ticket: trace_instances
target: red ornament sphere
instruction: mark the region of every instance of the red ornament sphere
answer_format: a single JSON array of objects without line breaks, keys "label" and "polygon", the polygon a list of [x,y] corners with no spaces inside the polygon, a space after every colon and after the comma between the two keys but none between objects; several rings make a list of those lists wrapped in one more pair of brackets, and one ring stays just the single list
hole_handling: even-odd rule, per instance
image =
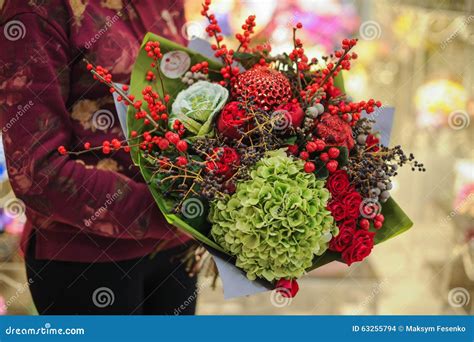
[{"label": "red ornament sphere", "polygon": [[236,99],[239,97],[246,99],[253,97],[256,106],[267,111],[272,110],[284,103],[287,103],[291,100],[292,96],[291,88],[289,80],[280,72],[265,66],[256,66],[237,76],[235,83],[233,84],[232,93],[233,98]]}]

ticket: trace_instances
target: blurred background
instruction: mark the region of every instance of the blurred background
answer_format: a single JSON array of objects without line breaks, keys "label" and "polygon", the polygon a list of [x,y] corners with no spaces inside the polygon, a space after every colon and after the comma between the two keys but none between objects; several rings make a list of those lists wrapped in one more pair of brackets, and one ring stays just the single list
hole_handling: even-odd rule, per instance
[{"label": "blurred background", "polygon": [[[474,314],[474,160],[473,156],[474,108],[474,0],[384,0],[380,1],[304,0],[213,0],[213,9],[230,42],[248,15],[257,13],[256,43],[270,42],[274,54],[291,50],[291,28],[298,22],[303,23],[302,37],[308,57],[318,57],[332,52],[344,37],[357,37],[361,40],[356,48],[359,58],[344,76],[348,94],[356,100],[374,98],[396,108],[391,145],[403,144],[405,152],[413,152],[418,160],[425,164],[427,173],[412,173],[409,168],[402,171],[396,180],[393,196],[414,222],[414,226],[406,233],[376,247],[368,259],[349,267],[337,262],[327,265],[309,274],[300,281],[300,293],[290,301],[270,293],[224,301],[220,282],[214,290],[207,279],[202,279],[197,291],[199,314]],[[34,310],[29,294],[18,244],[24,221],[24,209],[11,193],[0,148],[0,314],[32,314]],[[187,21],[181,32],[188,38],[203,37],[205,25],[200,16],[200,1],[185,0]]]}]

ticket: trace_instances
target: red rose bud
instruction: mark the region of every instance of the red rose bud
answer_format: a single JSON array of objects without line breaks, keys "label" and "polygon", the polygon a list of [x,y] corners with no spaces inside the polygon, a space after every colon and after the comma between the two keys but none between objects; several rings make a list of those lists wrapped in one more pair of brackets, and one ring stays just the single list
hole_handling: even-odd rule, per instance
[{"label": "red rose bud", "polygon": [[327,162],[326,166],[329,172],[332,173],[336,171],[338,166],[338,162],[335,160],[331,160]]},{"label": "red rose bud", "polygon": [[315,142],[308,142],[306,146],[306,150],[310,153],[315,152],[317,150],[318,146]]},{"label": "red rose bud", "polygon": [[304,165],[304,171],[308,173],[310,173],[314,172],[316,168],[314,163],[312,162],[306,162]]},{"label": "red rose bud", "polygon": [[300,127],[302,123],[304,118],[304,114],[303,110],[299,104],[297,103],[288,103],[278,107],[275,111],[283,110],[288,112],[291,123],[292,126],[296,128],[296,127]]},{"label": "red rose bud", "polygon": [[361,219],[359,223],[360,228],[364,230],[368,230],[370,226],[370,222],[366,219]]},{"label": "red rose bud", "polygon": [[227,104],[223,109],[217,120],[217,130],[223,135],[230,138],[234,139],[238,139],[242,135],[239,131],[241,128],[244,132],[250,129],[249,117],[244,109],[239,109],[238,102],[233,101]]},{"label": "red rose bud", "polygon": [[281,279],[279,280],[278,280],[275,286],[276,291],[286,298],[293,298],[297,294],[299,290],[299,286],[296,280],[286,279]]},{"label": "red rose bud", "polygon": [[298,155],[298,145],[296,144],[292,144],[294,145],[288,145],[287,148],[287,152],[295,156]]},{"label": "red rose bud", "polygon": [[334,159],[338,158],[338,157],[340,154],[340,150],[334,147],[330,147],[332,148],[329,148],[328,152],[329,158]]},{"label": "red rose bud", "polygon": [[307,160],[309,157],[309,153],[305,151],[301,151],[299,157],[300,155],[300,159],[305,160]]},{"label": "red rose bud", "polygon": [[321,161],[326,162],[329,160],[329,155],[326,153],[322,153],[319,158],[320,158]]}]

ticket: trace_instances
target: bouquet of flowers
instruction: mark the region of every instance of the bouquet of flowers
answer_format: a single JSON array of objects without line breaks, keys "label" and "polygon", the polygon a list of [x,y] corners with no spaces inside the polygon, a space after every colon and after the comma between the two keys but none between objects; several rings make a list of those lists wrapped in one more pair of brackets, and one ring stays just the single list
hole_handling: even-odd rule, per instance
[{"label": "bouquet of flowers", "polygon": [[[370,254],[373,246],[408,229],[413,224],[390,196],[391,178],[396,175],[399,166],[410,164],[413,170],[425,170],[411,155],[406,155],[398,145],[393,148],[381,145],[377,133],[372,131],[373,120],[361,117],[362,112],[373,113],[383,105],[374,100],[354,102],[345,94],[341,72],[350,68],[357,55],[353,50],[357,43],[357,39],[343,39],[341,49],[322,59],[308,58],[297,34],[302,27],[299,22],[293,29],[294,50],[273,57],[270,45],[250,46],[256,16],[249,16],[242,27],[243,32],[236,35],[240,45],[234,50],[224,44],[221,29],[215,16],[209,13],[210,0],[205,0],[201,12],[209,21],[206,31],[215,42],[211,47],[216,58],[207,58],[196,52],[150,33],[145,37],[132,74],[130,86],[116,87],[107,69],[89,63],[87,67],[95,78],[109,86],[128,107],[128,139],[107,141],[101,146],[85,148],[100,150],[106,155],[120,149],[128,151],[146,180],[158,206],[169,223],[182,229],[211,249],[223,253],[252,280],[262,279],[283,290],[285,296],[294,296],[299,288],[295,280],[310,270],[337,259],[349,265],[362,260]],[[62,145],[58,152],[68,153]]]}]

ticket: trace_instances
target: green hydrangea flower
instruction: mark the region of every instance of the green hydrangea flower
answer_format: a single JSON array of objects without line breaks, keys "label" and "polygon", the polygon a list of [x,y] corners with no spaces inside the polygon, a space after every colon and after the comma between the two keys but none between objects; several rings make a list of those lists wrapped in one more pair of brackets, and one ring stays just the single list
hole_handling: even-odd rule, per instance
[{"label": "green hydrangea flower", "polygon": [[235,194],[222,200],[212,201],[209,219],[213,223],[211,233],[216,242],[237,258],[236,265],[246,271],[249,279],[253,280],[257,277],[262,277],[270,281],[282,278],[296,278],[302,276],[312,264],[313,256],[322,254],[328,249],[328,244],[332,237],[338,234],[338,229],[330,213],[326,208],[330,195],[329,191],[324,187],[325,181],[319,180],[311,173],[304,172],[302,161],[287,156],[284,150],[278,150],[270,153],[255,165],[249,180],[238,184]]}]

